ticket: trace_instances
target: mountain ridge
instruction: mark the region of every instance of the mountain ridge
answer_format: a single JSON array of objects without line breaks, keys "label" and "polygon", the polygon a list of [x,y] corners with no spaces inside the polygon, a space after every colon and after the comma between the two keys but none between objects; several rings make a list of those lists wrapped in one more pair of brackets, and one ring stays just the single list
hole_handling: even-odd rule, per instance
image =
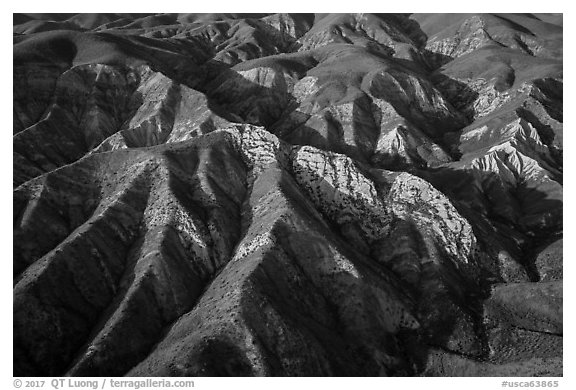
[{"label": "mountain ridge", "polygon": [[377,376],[562,376],[562,194],[563,158],[562,21],[553,15],[497,14],[14,14],[13,180],[14,375],[19,376]]}]

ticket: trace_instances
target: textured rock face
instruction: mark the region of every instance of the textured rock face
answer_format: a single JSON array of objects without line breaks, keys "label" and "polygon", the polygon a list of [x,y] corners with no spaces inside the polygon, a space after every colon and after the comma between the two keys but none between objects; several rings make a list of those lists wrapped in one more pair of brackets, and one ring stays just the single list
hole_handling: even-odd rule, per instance
[{"label": "textured rock face", "polygon": [[479,16],[472,16],[469,18],[465,19],[457,29],[454,34],[442,39],[443,38],[434,37],[427,42],[426,48],[433,53],[437,55],[454,58],[464,55],[490,43],[490,35],[485,31],[486,25],[483,19]]},{"label": "textured rock face", "polygon": [[374,14],[90,14],[66,15],[14,15],[13,175],[14,376],[245,376],[413,376],[499,376],[562,375],[562,274],[563,155],[562,26],[550,15]]}]

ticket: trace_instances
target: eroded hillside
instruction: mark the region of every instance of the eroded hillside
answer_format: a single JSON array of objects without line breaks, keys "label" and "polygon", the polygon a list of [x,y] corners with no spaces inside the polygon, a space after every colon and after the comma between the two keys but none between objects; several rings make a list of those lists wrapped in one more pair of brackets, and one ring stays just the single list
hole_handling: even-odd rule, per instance
[{"label": "eroded hillside", "polygon": [[14,14],[13,169],[14,376],[178,376],[263,375],[286,376],[562,376],[562,236],[563,118],[562,15],[528,14]]}]

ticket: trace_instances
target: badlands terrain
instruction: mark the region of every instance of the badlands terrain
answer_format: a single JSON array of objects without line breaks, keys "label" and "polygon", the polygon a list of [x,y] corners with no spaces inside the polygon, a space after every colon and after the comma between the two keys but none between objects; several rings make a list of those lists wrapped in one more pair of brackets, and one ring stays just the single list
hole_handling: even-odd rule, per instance
[{"label": "badlands terrain", "polygon": [[562,15],[543,14],[13,14],[13,365],[17,376],[562,376],[563,330],[562,300],[563,108]]}]

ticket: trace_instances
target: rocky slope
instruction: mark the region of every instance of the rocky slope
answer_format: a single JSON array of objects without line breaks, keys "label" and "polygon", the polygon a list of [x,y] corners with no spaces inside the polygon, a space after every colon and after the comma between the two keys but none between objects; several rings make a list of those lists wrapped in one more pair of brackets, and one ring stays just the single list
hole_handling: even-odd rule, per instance
[{"label": "rocky slope", "polygon": [[562,16],[526,14],[14,14],[13,171],[14,376],[194,376],[198,375],[345,376],[562,376],[562,222],[563,132]]}]

